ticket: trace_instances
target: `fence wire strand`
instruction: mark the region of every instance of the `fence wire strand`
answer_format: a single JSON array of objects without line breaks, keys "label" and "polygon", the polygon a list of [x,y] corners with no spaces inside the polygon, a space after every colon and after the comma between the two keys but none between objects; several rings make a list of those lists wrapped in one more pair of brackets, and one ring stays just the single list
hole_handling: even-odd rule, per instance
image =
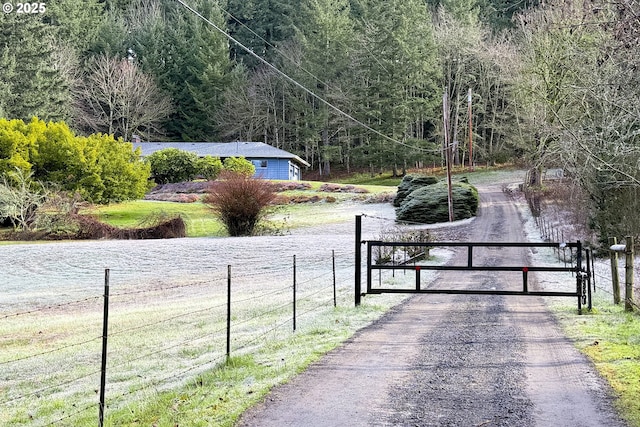
[{"label": "fence wire strand", "polygon": [[93,297],[88,297],[83,299],[49,305],[39,308],[21,312],[12,313],[0,316],[0,321],[8,318],[38,313],[54,309],[57,309],[90,301],[101,300],[103,296],[95,296]]},{"label": "fence wire strand", "polygon": [[81,376],[45,387],[36,390],[4,401],[0,402],[0,404],[5,404],[24,399],[25,398],[39,395],[43,392],[63,386],[69,385],[78,381],[89,377],[95,375],[100,374],[100,369]]},{"label": "fence wire strand", "polygon": [[88,405],[83,408],[76,411],[68,414],[63,417],[59,418],[58,419],[47,424],[45,424],[46,427],[56,425],[66,420],[72,419],[78,415],[91,409],[95,409],[96,404],[90,404],[92,405]]},{"label": "fence wire strand", "polygon": [[80,342],[58,347],[57,348],[30,355],[15,359],[0,362],[0,365],[5,365],[10,363],[14,363],[30,359],[37,357],[54,353],[67,349],[80,346],[85,345],[92,342],[97,341],[103,338],[100,336]]},{"label": "fence wire strand", "polygon": [[210,307],[206,307],[208,308],[196,310],[178,315],[173,316],[153,322],[138,326],[120,330],[114,332],[110,332],[109,335],[111,337],[139,330],[148,328],[152,326],[156,326],[160,324],[170,322],[170,321],[186,317],[195,314],[199,314],[207,311],[211,311],[213,309]]},{"label": "fence wire strand", "polygon": [[[334,300],[333,290],[341,296],[349,286],[339,283],[326,284],[322,282],[333,274],[347,274],[352,268],[335,268],[335,254],[325,258],[302,261],[299,257],[295,263],[305,269],[315,271],[324,269],[328,272],[306,277],[296,285],[305,289],[297,295],[286,295],[294,289],[290,284],[236,300],[231,300],[233,315],[231,340],[234,353],[260,348],[270,342],[267,337],[291,323],[293,319],[290,312],[294,296],[301,309],[295,317],[304,317],[315,311],[333,308]],[[159,378],[151,379],[140,377],[145,384],[130,383],[134,378],[117,380],[128,390],[108,398],[116,408],[119,401],[147,389],[160,387],[178,379],[184,379],[191,372],[212,367],[221,363],[225,356],[222,343],[215,344],[226,337],[227,326],[221,309],[228,306],[226,302],[203,308],[186,312],[118,330],[111,326],[107,338],[112,339],[124,336],[133,336],[134,332],[169,324],[174,321],[182,327],[183,319],[188,326],[203,322],[214,325],[221,325],[213,330],[175,341],[174,336],[151,351],[141,352],[141,348],[118,345],[118,339],[109,347],[109,367],[107,371],[113,375],[132,363],[153,358],[179,348],[191,348],[198,359],[211,355],[202,363],[193,363],[187,367]],[[114,304],[113,299],[121,298],[117,305],[131,301],[141,295],[161,294],[175,290],[211,287],[213,283],[226,283],[229,279],[236,283],[259,276],[264,279],[265,275],[276,277],[283,273],[277,280],[290,283],[293,278],[293,264],[282,268],[265,270],[227,276],[217,275],[213,278],[193,283],[159,287],[152,289],[124,291],[109,294],[110,304]],[[46,399],[54,390],[100,374],[100,369],[33,390],[0,402],[2,405],[36,396],[40,399]],[[48,350],[1,362],[0,366],[14,364],[99,342],[105,337],[97,336],[89,339]],[[48,310],[65,308],[73,305],[102,300],[105,294],[0,316],[0,320],[32,314],[44,313]],[[53,425],[67,422],[83,412],[95,407],[96,402],[46,424]],[[82,364],[72,361],[64,370],[71,371]],[[119,321],[128,322],[127,313],[118,315]],[[286,339],[293,331],[285,335],[278,332],[279,339]],[[262,323],[266,323],[264,328],[251,327]],[[317,296],[332,293],[330,298]],[[223,287],[216,285],[217,293]],[[114,323],[114,319],[109,319],[109,323]]]}]

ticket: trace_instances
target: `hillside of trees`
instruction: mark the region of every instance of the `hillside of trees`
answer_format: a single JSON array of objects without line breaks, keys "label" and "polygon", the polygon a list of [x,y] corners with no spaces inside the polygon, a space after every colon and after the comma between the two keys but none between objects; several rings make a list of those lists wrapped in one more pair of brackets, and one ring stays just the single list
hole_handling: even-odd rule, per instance
[{"label": "hillside of trees", "polygon": [[[445,132],[453,145],[454,162],[469,164],[469,140],[473,140],[473,163],[490,164],[518,159],[534,171],[547,167],[563,167],[580,193],[580,202],[592,210],[592,227],[605,234],[638,233],[639,174],[640,8],[638,0],[542,0],[102,0],[48,0],[45,13],[21,14],[14,12],[0,16],[0,118],[30,120],[35,116],[46,121],[65,121],[77,135],[104,133],[129,141],[136,134],[144,140],[202,141],[262,141],[302,156],[319,175],[330,175],[333,169],[376,171],[442,164]],[[538,174],[532,173],[532,185],[538,184]],[[443,98],[448,99],[446,115],[443,111]],[[449,116],[446,130],[442,118]]]}]

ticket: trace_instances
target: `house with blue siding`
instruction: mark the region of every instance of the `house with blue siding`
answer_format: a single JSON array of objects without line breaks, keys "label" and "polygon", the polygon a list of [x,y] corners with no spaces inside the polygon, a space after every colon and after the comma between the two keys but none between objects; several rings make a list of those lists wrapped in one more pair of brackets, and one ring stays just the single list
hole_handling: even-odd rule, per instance
[{"label": "house with blue siding", "polygon": [[209,155],[223,160],[229,157],[243,157],[252,162],[256,170],[254,177],[278,180],[302,180],[302,168],[310,167],[310,164],[298,156],[283,150],[261,142],[233,142],[227,143],[205,142],[134,142],[133,145],[140,148],[143,158],[157,151],[168,148],[174,148],[195,153],[201,157]]}]

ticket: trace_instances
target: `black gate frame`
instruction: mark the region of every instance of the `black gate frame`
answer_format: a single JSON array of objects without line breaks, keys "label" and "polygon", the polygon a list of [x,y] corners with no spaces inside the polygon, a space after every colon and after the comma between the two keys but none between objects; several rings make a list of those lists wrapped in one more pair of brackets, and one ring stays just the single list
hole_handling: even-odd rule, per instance
[{"label": "black gate frame", "polygon": [[[592,296],[590,283],[590,263],[587,258],[586,271],[583,267],[582,242],[553,243],[455,242],[398,242],[366,241],[361,240],[361,216],[356,216],[356,243],[355,306],[360,305],[361,297],[367,294],[398,293],[445,294],[472,295],[517,295],[577,297],[578,314],[582,314],[582,307],[586,302],[589,312],[592,308]],[[456,271],[501,271],[522,272],[523,282],[522,291],[496,290],[431,289],[422,289],[421,284],[421,270]],[[508,266],[494,267],[473,265],[473,247],[551,248],[576,250],[576,258],[574,265],[562,267]],[[467,247],[467,266],[437,266],[397,264],[390,265],[376,264],[372,262],[373,247]],[[534,291],[529,290],[528,272],[570,272],[576,275],[576,292]],[[415,271],[415,289],[372,288],[372,274],[374,270],[394,270]],[[366,293],[361,293],[361,275],[362,255],[361,244],[366,244],[367,262]]]}]

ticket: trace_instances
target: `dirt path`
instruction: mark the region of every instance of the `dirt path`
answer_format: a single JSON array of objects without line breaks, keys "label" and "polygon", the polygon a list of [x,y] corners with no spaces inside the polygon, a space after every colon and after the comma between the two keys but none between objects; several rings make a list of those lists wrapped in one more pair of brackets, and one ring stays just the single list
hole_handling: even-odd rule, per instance
[{"label": "dirt path", "polygon": [[[561,333],[541,299],[532,297],[421,295],[414,297],[328,355],[289,383],[275,389],[262,404],[247,412],[239,422],[240,426],[585,426],[623,426],[612,408],[608,389],[598,377],[589,363]],[[474,223],[469,237],[470,241],[524,241],[521,222],[516,209],[497,186],[480,187],[482,201],[480,214]],[[450,272],[441,275],[433,286],[441,287],[503,289],[521,283],[521,275],[483,273],[471,275]],[[527,265],[527,251],[487,250],[474,252],[474,264],[479,265]]]}]

